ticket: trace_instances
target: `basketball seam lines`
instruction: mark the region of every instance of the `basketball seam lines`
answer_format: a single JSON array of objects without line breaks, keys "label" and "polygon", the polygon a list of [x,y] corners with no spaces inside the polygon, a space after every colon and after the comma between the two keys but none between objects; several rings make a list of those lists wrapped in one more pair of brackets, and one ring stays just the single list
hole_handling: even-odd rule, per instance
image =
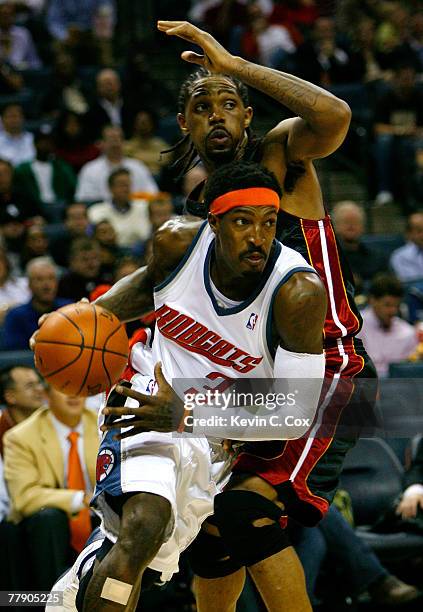
[{"label": "basketball seam lines", "polygon": [[[125,354],[112,350],[108,348],[101,348],[89,345],[82,345],[74,343],[59,341],[42,340],[38,341],[37,339],[37,344],[50,344],[54,345],[58,344],[62,346],[69,346],[81,348],[91,349],[95,351],[102,351],[127,358],[127,354]],[[109,336],[108,340],[111,337]]]},{"label": "basketball seam lines", "polygon": [[106,373],[109,383],[111,388],[112,384],[111,378],[109,374],[105,360],[105,352],[111,352],[107,350],[107,343],[112,336],[120,329],[121,325],[119,324],[109,335],[105,340],[103,345],[102,352],[102,358],[103,368]]},{"label": "basketball seam lines", "polygon": [[[79,395],[84,387],[89,374],[90,369],[92,364],[94,353],[94,349],[95,348],[91,349],[91,354],[86,373],[80,388],[77,394],[78,395]],[[94,347],[96,342],[97,328],[97,314],[94,306],[92,304],[92,309],[94,316],[94,328],[93,345]]]}]

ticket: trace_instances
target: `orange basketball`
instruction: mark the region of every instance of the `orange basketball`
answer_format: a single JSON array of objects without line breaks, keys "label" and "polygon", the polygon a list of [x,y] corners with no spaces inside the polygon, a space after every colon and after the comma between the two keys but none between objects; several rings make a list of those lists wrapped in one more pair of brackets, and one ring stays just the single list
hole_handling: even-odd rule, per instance
[{"label": "orange basketball", "polygon": [[128,354],[128,339],[124,327],[114,315],[96,304],[78,303],[65,306],[50,314],[38,332],[34,351],[36,366],[43,377],[56,389],[68,395],[91,396],[99,393],[110,387],[118,380],[126,365]]}]

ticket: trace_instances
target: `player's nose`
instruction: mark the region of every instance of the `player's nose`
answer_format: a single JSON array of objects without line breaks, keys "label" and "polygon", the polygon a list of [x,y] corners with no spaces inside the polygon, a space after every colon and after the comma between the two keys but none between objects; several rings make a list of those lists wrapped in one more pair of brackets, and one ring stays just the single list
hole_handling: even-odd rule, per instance
[{"label": "player's nose", "polygon": [[216,123],[224,121],[224,119],[223,115],[218,107],[214,107],[211,111],[209,117],[209,122],[212,123]]}]

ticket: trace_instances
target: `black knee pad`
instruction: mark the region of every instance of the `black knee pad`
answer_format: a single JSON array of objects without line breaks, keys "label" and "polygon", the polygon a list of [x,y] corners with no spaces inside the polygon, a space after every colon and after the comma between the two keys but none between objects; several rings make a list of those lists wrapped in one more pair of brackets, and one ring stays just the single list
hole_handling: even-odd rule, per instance
[{"label": "black knee pad", "polygon": [[[261,561],[282,550],[290,545],[287,535],[280,525],[279,520],[283,514],[278,506],[261,495],[253,492],[241,490],[229,490],[217,495],[214,502],[214,518],[221,535],[225,542],[231,558],[239,564],[249,566]],[[265,518],[274,521],[271,525],[255,526],[254,521]]]},{"label": "black knee pad", "polygon": [[188,550],[188,559],[192,570],[197,576],[208,579],[217,578],[229,575],[240,569],[242,565],[232,560],[227,547],[221,537],[211,535],[201,530],[194,541],[190,546]]}]

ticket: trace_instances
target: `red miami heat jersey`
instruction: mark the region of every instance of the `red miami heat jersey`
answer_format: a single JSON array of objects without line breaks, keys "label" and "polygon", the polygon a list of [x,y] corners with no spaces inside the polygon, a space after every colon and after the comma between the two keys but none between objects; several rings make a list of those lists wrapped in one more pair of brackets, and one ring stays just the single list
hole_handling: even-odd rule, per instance
[{"label": "red miami heat jersey", "polygon": [[161,361],[165,377],[169,380],[176,378],[212,378],[237,378],[242,376],[258,378],[272,378],[274,349],[271,342],[273,301],[280,287],[295,273],[300,271],[315,272],[300,254],[275,240],[272,251],[263,274],[258,278],[257,287],[250,297],[234,307],[224,308],[217,301],[210,284],[210,264],[214,251],[214,235],[206,221],[202,226],[181,263],[163,283],[155,288],[154,296],[156,315],[156,330],[153,346],[153,363]]}]

